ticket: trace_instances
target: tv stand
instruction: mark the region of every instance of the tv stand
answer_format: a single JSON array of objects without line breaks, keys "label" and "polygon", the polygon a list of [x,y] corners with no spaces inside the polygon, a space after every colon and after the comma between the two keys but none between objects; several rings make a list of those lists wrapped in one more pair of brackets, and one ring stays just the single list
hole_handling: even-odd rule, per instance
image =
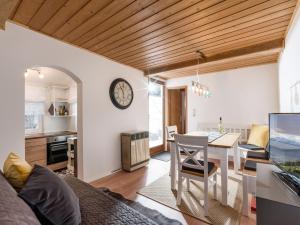
[{"label": "tv stand", "polygon": [[291,176],[285,172],[281,171],[273,171],[274,176],[278,177],[283,183],[284,181],[284,184],[294,192],[300,197],[300,189],[299,185],[295,182]]},{"label": "tv stand", "polygon": [[258,163],[257,166],[256,194],[256,203],[257,225],[284,225],[288,224],[295,225],[300,225],[300,197],[293,191],[278,177],[274,175],[273,170],[275,173],[282,172],[276,166],[269,164],[264,164]]}]

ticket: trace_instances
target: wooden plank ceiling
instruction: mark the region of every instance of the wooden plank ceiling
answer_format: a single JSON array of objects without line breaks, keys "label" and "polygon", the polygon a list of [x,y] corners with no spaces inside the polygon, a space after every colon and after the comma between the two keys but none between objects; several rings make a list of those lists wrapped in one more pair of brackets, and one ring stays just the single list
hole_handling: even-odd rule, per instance
[{"label": "wooden plank ceiling", "polygon": [[5,24],[6,20],[7,20],[14,9],[15,5],[16,5],[18,0],[1,0],[0,3],[0,29],[5,29]]},{"label": "wooden plank ceiling", "polygon": [[[195,74],[195,68],[199,68],[201,73],[210,72],[265,63],[276,62],[290,21],[297,2],[297,0],[19,0],[14,10],[10,16],[11,20],[26,26],[33,30],[40,32],[120,62],[145,71],[145,75],[157,75],[166,78]],[[195,67],[199,60],[200,65]],[[196,50],[201,52],[196,54]]]}]

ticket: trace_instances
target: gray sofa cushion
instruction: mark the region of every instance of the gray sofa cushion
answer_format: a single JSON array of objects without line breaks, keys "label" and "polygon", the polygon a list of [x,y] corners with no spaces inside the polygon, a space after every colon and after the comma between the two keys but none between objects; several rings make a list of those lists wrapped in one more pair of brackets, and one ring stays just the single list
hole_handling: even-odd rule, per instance
[{"label": "gray sofa cushion", "polygon": [[36,214],[40,222],[44,225],[79,225],[81,222],[81,217],[79,204],[79,200],[72,190],[65,181],[47,168],[37,165],[35,165],[30,176],[27,181],[25,187],[19,192],[19,196],[27,202],[31,207]]},{"label": "gray sofa cushion", "polygon": [[0,224],[3,225],[40,225],[40,223],[31,209],[21,198],[19,198],[16,192],[8,182],[1,172],[0,173],[0,185],[1,189],[0,194]]}]

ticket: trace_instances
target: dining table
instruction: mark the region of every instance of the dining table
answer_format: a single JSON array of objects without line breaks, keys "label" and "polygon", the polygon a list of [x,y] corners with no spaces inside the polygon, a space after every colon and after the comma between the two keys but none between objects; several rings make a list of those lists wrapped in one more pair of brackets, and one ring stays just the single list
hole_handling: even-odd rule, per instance
[{"label": "dining table", "polygon": [[[199,131],[187,132],[186,135],[195,136],[208,136],[209,138],[207,152],[208,150],[208,157],[212,159],[216,159],[220,160],[221,184],[222,195],[221,200],[222,205],[228,205],[228,171],[229,153],[233,151],[234,170],[236,174],[240,169],[240,151],[238,147],[238,142],[241,135],[240,133],[221,133],[217,136],[215,131],[214,133]],[[176,189],[177,160],[176,147],[174,137],[167,140],[170,146],[171,162],[170,168],[171,184],[171,189],[174,190]]]}]

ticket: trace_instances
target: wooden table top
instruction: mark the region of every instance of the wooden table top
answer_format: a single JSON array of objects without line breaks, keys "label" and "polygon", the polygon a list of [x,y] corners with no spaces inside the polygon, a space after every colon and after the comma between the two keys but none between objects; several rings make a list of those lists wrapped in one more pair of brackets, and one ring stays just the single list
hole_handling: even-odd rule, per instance
[{"label": "wooden table top", "polygon": [[[241,134],[239,133],[226,133],[226,134],[207,144],[211,147],[228,148],[232,148],[239,138]],[[188,134],[186,135],[195,136],[205,136],[209,134],[207,132],[195,131],[193,132],[186,133]],[[174,142],[174,139],[169,139],[166,141],[170,142]]]}]

